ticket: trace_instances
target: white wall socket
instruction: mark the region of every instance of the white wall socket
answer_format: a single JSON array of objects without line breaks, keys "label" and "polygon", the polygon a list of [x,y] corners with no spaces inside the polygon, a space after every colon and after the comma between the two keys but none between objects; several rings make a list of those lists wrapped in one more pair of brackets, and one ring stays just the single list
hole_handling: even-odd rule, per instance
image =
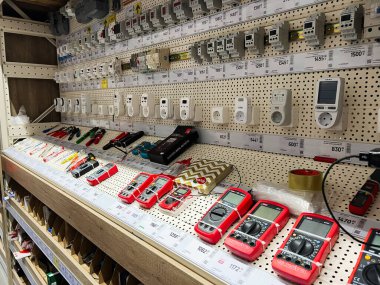
[{"label": "white wall socket", "polygon": [[140,95],[127,94],[125,98],[126,102],[127,114],[129,117],[138,117],[140,114]]},{"label": "white wall socket", "polygon": [[273,89],[271,96],[271,106],[270,119],[273,125],[280,126],[288,126],[292,124],[292,93],[290,89]]},{"label": "white wall socket", "polygon": [[195,104],[194,99],[193,99],[189,97],[182,97],[180,100],[180,116],[181,120],[187,121],[191,121],[194,119],[195,115]]},{"label": "white wall socket", "polygon": [[121,93],[117,92],[116,91],[114,95],[113,106],[114,113],[113,115],[117,116],[116,117],[124,115],[125,113],[124,103],[123,96]]},{"label": "white wall socket", "polygon": [[74,113],[78,114],[81,113],[81,99],[76,98],[75,100],[74,98]]},{"label": "white wall socket", "polygon": [[108,107],[108,115],[113,116],[115,114],[114,109],[114,105],[108,105],[107,109]]},{"label": "white wall socket", "polygon": [[225,106],[215,106],[211,108],[211,119],[212,123],[217,124],[228,124],[230,119],[229,108]]},{"label": "white wall socket", "polygon": [[249,124],[251,121],[252,113],[251,102],[250,98],[246,97],[236,97],[235,100],[234,120],[236,123],[241,124]]},{"label": "white wall socket", "polygon": [[98,115],[101,115],[102,116],[106,114],[105,111],[106,113],[106,106],[104,105],[98,105]]}]

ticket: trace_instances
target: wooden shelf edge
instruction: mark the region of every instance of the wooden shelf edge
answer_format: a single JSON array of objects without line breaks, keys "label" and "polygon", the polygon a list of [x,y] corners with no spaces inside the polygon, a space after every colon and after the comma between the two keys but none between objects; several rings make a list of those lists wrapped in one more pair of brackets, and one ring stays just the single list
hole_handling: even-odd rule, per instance
[{"label": "wooden shelf edge", "polygon": [[22,186],[38,199],[51,209],[118,263],[129,271],[133,275],[145,284],[163,285],[190,284],[224,284],[220,280],[200,269],[159,245],[154,246],[147,242],[136,236],[136,231],[129,231],[117,224],[113,221],[99,213],[62,190],[6,156],[2,154],[1,158],[4,172],[14,179]]},{"label": "wooden shelf edge", "polygon": [[17,271],[16,273],[15,269],[12,269],[12,275],[13,285],[25,285],[25,283],[22,279],[22,278],[18,276]]},{"label": "wooden shelf edge", "polygon": [[31,217],[27,211],[23,208],[12,198],[6,202],[19,214],[21,218],[25,220],[30,227],[38,236],[52,251],[66,266],[83,284],[91,284],[96,285],[99,283],[92,278],[90,274],[82,268],[72,256],[68,254],[66,250],[46,231],[45,227],[41,226],[35,219]]}]

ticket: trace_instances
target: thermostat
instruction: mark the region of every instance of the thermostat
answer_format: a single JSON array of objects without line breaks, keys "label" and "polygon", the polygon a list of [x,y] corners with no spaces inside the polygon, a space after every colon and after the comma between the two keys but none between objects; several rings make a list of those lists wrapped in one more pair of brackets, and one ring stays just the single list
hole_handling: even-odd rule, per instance
[{"label": "thermostat", "polygon": [[279,51],[287,51],[289,48],[289,23],[288,21],[284,21],[276,24],[270,28],[269,33],[269,43],[273,46],[274,50]]},{"label": "thermostat", "polygon": [[197,44],[197,52],[198,56],[203,60],[201,61],[211,62],[212,60],[212,59],[208,52],[208,42],[204,41],[202,41]]},{"label": "thermostat", "polygon": [[311,46],[319,46],[324,44],[325,40],[325,25],[326,17],[324,13],[319,13],[312,15],[307,18],[304,23],[304,27],[303,32],[306,43]]},{"label": "thermostat", "polygon": [[344,83],[345,83],[344,78],[323,78],[319,79],[316,90],[315,99],[315,116],[317,125],[321,128],[326,129],[333,127],[337,124],[340,119],[342,115],[343,105]]},{"label": "thermostat", "polygon": [[173,7],[172,2],[168,2],[164,4],[163,4],[161,8],[161,15],[163,18],[165,23],[169,26],[171,26],[177,23],[178,21],[178,20],[175,13],[173,11]]},{"label": "thermostat", "polygon": [[136,117],[140,115],[140,97],[139,95],[135,95],[130,94],[126,95],[126,101],[127,115],[130,117]]},{"label": "thermostat", "polygon": [[132,25],[132,19],[126,19],[125,22],[125,29],[127,33],[127,37],[129,38],[135,36],[135,34],[136,34],[134,29]]},{"label": "thermostat", "polygon": [[225,48],[231,58],[240,58],[244,57],[245,52],[244,45],[244,34],[243,32],[239,32],[237,33],[231,34],[226,37],[226,44]]},{"label": "thermostat", "polygon": [[216,59],[219,59],[219,56],[217,52],[217,40],[215,39],[210,39],[207,43],[207,53],[211,59],[212,61]]},{"label": "thermostat", "polygon": [[135,34],[139,35],[144,32],[143,31],[140,25],[140,17],[138,16],[136,16],[132,18],[132,27],[134,31]]},{"label": "thermostat", "polygon": [[141,95],[141,103],[142,113],[143,117],[147,118],[150,117],[155,117],[155,101],[154,96],[153,94],[149,94],[145,93]]},{"label": "thermostat", "polygon": [[234,117],[234,121],[239,124],[249,124],[251,121],[251,117],[252,113],[251,108],[251,102],[250,98],[246,97],[239,97],[235,98],[235,106]]},{"label": "thermostat", "polygon": [[363,6],[359,4],[355,4],[345,8],[341,13],[340,18],[340,28],[341,34],[344,40],[348,41],[357,40],[362,37],[363,23],[364,11]]},{"label": "thermostat", "polygon": [[174,0],[173,5],[173,11],[176,15],[177,18],[181,21],[189,20],[189,19],[193,17],[192,9],[189,6],[189,0]]},{"label": "thermostat", "polygon": [[161,98],[160,101],[160,117],[163,119],[169,119],[173,117],[174,115],[174,111],[173,100],[170,98]]},{"label": "thermostat", "polygon": [[291,124],[292,116],[292,94],[291,90],[287,89],[276,89],[272,91],[271,102],[271,120],[274,125],[281,126],[286,126]]},{"label": "thermostat", "polygon": [[250,50],[254,53],[256,54],[260,54],[264,53],[265,32],[265,29],[262,27],[258,27],[250,31],[245,32],[245,48],[249,49]]},{"label": "thermostat", "polygon": [[204,0],[190,0],[189,5],[189,6],[192,10],[194,16],[204,15],[208,13],[209,11]]}]

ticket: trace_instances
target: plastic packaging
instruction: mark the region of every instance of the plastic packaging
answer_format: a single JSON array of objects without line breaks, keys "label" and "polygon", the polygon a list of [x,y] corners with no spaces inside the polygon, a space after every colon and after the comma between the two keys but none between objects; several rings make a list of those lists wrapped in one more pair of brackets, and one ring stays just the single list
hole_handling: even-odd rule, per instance
[{"label": "plastic packaging", "polygon": [[289,208],[290,212],[294,215],[298,215],[304,212],[315,213],[319,213],[325,210],[325,205],[323,199],[322,193],[318,192],[297,190],[295,191],[291,189],[284,185],[274,184],[269,182],[263,181],[258,181],[253,188],[253,194],[256,200],[270,200],[281,203]]},{"label": "plastic packaging", "polygon": [[18,125],[29,124],[30,122],[30,118],[27,116],[25,107],[22,105],[20,108],[17,116],[12,116],[11,119],[11,124],[14,125]]}]

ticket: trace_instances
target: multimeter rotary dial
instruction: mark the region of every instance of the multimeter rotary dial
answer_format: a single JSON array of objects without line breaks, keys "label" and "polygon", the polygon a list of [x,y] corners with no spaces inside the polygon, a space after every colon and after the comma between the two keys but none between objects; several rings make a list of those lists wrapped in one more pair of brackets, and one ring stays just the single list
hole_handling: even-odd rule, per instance
[{"label": "multimeter rotary dial", "polygon": [[314,249],[314,248],[313,244],[309,241],[305,239],[301,238],[302,239],[295,239],[290,242],[289,246],[289,250],[297,254],[304,256],[308,256],[313,253]]},{"label": "multimeter rotary dial", "polygon": [[215,208],[211,210],[209,216],[210,214],[210,219],[214,221],[218,221],[222,219],[227,213],[227,210],[223,207],[215,207]]},{"label": "multimeter rotary dial", "polygon": [[253,236],[259,234],[262,228],[261,226],[258,222],[254,221],[246,221],[246,223],[245,221],[241,227],[241,231],[245,233]]},{"label": "multimeter rotary dial", "polygon": [[372,263],[374,264],[367,265],[362,272],[363,278],[368,285],[380,285],[380,263]]}]

